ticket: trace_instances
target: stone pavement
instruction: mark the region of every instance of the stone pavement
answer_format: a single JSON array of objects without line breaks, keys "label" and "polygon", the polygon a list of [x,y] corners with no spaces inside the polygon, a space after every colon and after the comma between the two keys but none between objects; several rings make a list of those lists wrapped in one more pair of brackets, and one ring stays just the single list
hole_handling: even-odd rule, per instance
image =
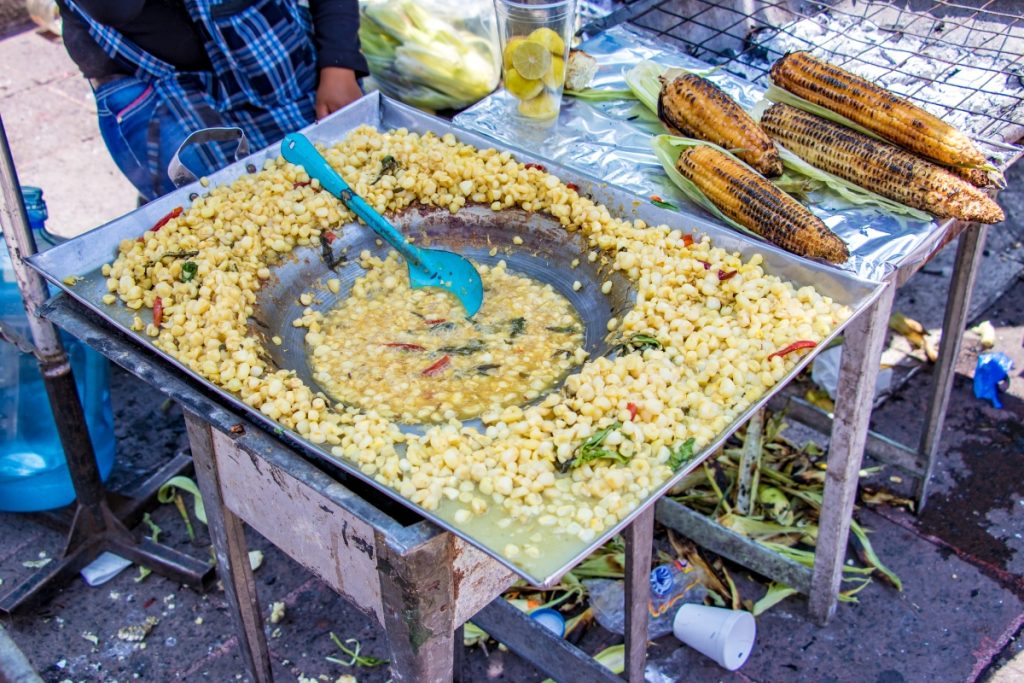
[{"label": "stone pavement", "polygon": [[[943,439],[943,453],[928,510],[919,518],[889,507],[859,512],[880,556],[905,581],[902,594],[876,582],[861,593],[857,604],[843,604],[829,627],[819,629],[806,619],[803,599],[789,599],[759,618],[758,646],[743,669],[730,674],[668,636],[651,646],[647,681],[864,682],[1024,681],[1024,665],[1015,660],[1024,616],[1024,456],[1024,283],[1019,280],[1024,219],[1024,185],[1018,168],[1001,198],[1009,220],[993,229],[975,296],[977,319],[991,319],[998,332],[997,348],[1014,358],[1017,369],[1001,412],[975,400],[970,385],[979,342],[970,334],[963,351]],[[153,575],[140,582],[134,567],[100,588],[90,588],[76,578],[47,606],[2,623],[46,681],[227,681],[243,679],[237,644],[222,592],[199,594]],[[56,41],[27,30],[0,40],[0,109],[23,183],[44,187],[55,232],[77,234],[134,208],[135,194],[109,161],[98,135],[88,89]],[[328,634],[358,639],[367,655],[388,656],[381,629],[253,532],[250,544],[265,554],[256,578],[262,604],[280,601],[287,605],[282,622],[267,626],[277,680],[295,680],[301,675],[332,681],[347,672],[364,681],[387,681],[388,668],[350,670],[324,658],[340,656]],[[117,414],[118,464],[111,484],[127,485],[186,444],[180,410],[145,392],[134,379],[116,371],[112,391]],[[22,563],[53,557],[60,550],[60,536],[18,515],[0,515],[0,590],[6,590],[31,571]],[[913,377],[873,416],[874,429],[914,444],[930,377],[927,369]],[[902,290],[895,307],[934,328],[941,324],[941,305],[952,249]],[[469,681],[538,681],[543,678],[527,662],[511,653],[475,648],[469,656]],[[201,557],[210,551],[202,525],[191,542],[174,506],[160,506],[152,513],[165,541]],[[117,639],[117,630],[152,616],[160,620],[143,644]],[[594,626],[581,643],[592,652],[616,641],[615,637]],[[734,572],[745,598],[758,599],[761,590],[742,569]],[[880,477],[889,486],[890,471]]]}]

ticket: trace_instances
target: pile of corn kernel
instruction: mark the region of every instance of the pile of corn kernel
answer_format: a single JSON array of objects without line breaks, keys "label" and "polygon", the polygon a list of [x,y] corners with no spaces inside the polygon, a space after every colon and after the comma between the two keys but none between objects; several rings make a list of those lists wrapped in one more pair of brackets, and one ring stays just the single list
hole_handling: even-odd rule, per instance
[{"label": "pile of corn kernel", "polygon": [[[560,390],[528,408],[510,407],[483,415],[483,432],[455,422],[433,426],[424,435],[406,434],[379,415],[332,402],[287,370],[268,367],[246,325],[262,282],[269,278],[273,265],[295,248],[317,244],[320,233],[352,221],[353,217],[301,169],[279,158],[266,161],[263,170],[214,188],[157,231],[121,243],[118,258],[104,269],[112,304],[118,299],[137,312],[132,328],[153,337],[155,345],[282,425],[349,462],[418,505],[434,511],[443,503],[455,524],[498,511],[499,526],[549,527],[547,532],[588,542],[619,521],[673,474],[668,460],[678,445],[693,437],[697,451],[788,372],[801,354],[768,357],[796,340],[821,340],[850,313],[810,287],[798,288],[764,271],[758,254],[743,262],[738,255],[713,247],[706,237],[693,242],[679,230],[619,219],[538,167],[525,168],[507,152],[476,150],[451,136],[420,135],[403,130],[384,133],[362,126],[323,155],[378,212],[399,211],[417,202],[457,211],[468,203],[549,212],[569,231],[582,231],[592,248],[588,258],[625,274],[636,287],[636,307],[608,325],[625,339],[637,333],[655,337],[663,347],[586,362]],[[575,457],[586,438],[618,422],[600,446],[618,452],[625,464],[602,458],[560,473],[559,465]],[[543,552],[536,542],[506,544],[505,556],[525,562]],[[180,259],[167,255],[198,250],[196,276],[183,283]],[[163,311],[159,327],[153,325],[150,310],[159,296]],[[382,159],[390,154],[399,170],[381,176]],[[318,331],[313,310],[307,309],[309,331]]]}]

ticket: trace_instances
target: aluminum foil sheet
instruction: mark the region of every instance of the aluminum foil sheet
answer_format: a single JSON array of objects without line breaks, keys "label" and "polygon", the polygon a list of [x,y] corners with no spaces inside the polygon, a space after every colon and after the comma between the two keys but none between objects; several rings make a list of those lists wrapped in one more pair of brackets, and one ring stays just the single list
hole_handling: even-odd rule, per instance
[{"label": "aluminum foil sheet", "polygon": [[[589,174],[645,199],[655,194],[698,215],[704,211],[687,201],[668,179],[651,148],[652,135],[666,133],[665,127],[636,100],[586,101],[565,97],[557,124],[545,129],[522,124],[512,115],[514,99],[501,90],[454,118],[455,126],[478,132],[506,145],[529,152]],[[896,217],[878,210],[853,208],[828,191],[810,193],[808,207],[849,245],[850,260],[841,267],[874,282],[888,279],[896,269],[923,263],[933,246],[941,240],[948,226]],[[598,60],[600,69],[591,87],[595,89],[628,89],[622,73],[643,60],[700,71],[712,70],[712,65],[687,55],[641,29],[619,25],[595,36],[579,46]],[[762,99],[764,89],[723,71],[716,71],[707,76],[749,110]],[[1005,155],[1011,150],[989,147],[985,150]]]}]

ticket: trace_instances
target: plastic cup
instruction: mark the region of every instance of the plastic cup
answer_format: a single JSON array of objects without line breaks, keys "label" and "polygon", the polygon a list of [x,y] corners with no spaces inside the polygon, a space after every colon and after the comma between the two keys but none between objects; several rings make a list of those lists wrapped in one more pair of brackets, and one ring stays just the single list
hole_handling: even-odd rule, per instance
[{"label": "plastic cup", "polygon": [[576,14],[576,0],[550,0],[543,2],[527,0],[494,0],[502,55],[503,88],[508,95],[512,112],[520,121],[542,125],[550,125],[556,121],[559,113],[570,46]]},{"label": "plastic cup", "polygon": [[756,622],[749,612],[687,603],[678,610],[673,623],[673,632],[679,640],[710,658],[727,670],[734,671],[741,667],[748,658],[756,637]]}]

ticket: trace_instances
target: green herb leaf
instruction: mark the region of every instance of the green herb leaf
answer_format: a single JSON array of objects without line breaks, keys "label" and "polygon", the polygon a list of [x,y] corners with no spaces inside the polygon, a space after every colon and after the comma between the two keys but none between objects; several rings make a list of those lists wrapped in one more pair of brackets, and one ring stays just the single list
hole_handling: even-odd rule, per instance
[{"label": "green herb leaf", "polygon": [[474,339],[462,346],[450,346],[442,347],[438,350],[442,353],[453,355],[468,356],[478,352],[484,349],[486,345],[480,340]]},{"label": "green herb leaf", "polygon": [[574,334],[578,332],[578,328],[574,326],[546,326],[545,330],[560,334]]},{"label": "green herb leaf", "polygon": [[695,439],[692,437],[682,443],[677,449],[672,452],[667,464],[674,471],[678,471],[683,465],[691,460],[694,456],[694,449]]},{"label": "green herb leaf", "polygon": [[524,333],[526,329],[526,322],[524,317],[518,317],[509,321],[511,328],[511,332],[510,336],[514,338]]},{"label": "green herb leaf", "polygon": [[198,272],[198,264],[191,261],[187,261],[181,265],[180,280],[186,283],[194,279]]},{"label": "green herb leaf", "polygon": [[652,199],[651,202],[654,205],[660,208],[674,210],[678,210],[678,207],[672,203],[661,200],[656,200]]},{"label": "green herb leaf", "polygon": [[601,447],[603,443],[611,432],[621,428],[622,424],[618,420],[607,427],[594,433],[578,447],[573,457],[561,464],[559,469],[563,473],[580,466],[599,459],[610,459],[621,464],[629,463],[629,459],[616,451],[610,451]]},{"label": "green herb leaf", "polygon": [[456,329],[457,325],[455,322],[449,321],[445,321],[430,326],[429,332],[433,334],[436,333],[447,332]]},{"label": "green herb leaf", "polygon": [[638,333],[631,336],[621,347],[628,353],[639,352],[649,349],[659,349],[664,348],[659,340],[652,336]]},{"label": "green herb leaf", "polygon": [[[326,657],[328,661],[350,667],[355,666],[371,668],[390,663],[389,660],[380,659],[370,656],[360,655],[361,645],[357,639],[353,638],[346,639],[344,643],[332,632],[330,632],[330,638],[335,645],[343,652],[351,658],[348,662],[336,658]],[[351,648],[347,647],[346,644],[352,644]]]}]

